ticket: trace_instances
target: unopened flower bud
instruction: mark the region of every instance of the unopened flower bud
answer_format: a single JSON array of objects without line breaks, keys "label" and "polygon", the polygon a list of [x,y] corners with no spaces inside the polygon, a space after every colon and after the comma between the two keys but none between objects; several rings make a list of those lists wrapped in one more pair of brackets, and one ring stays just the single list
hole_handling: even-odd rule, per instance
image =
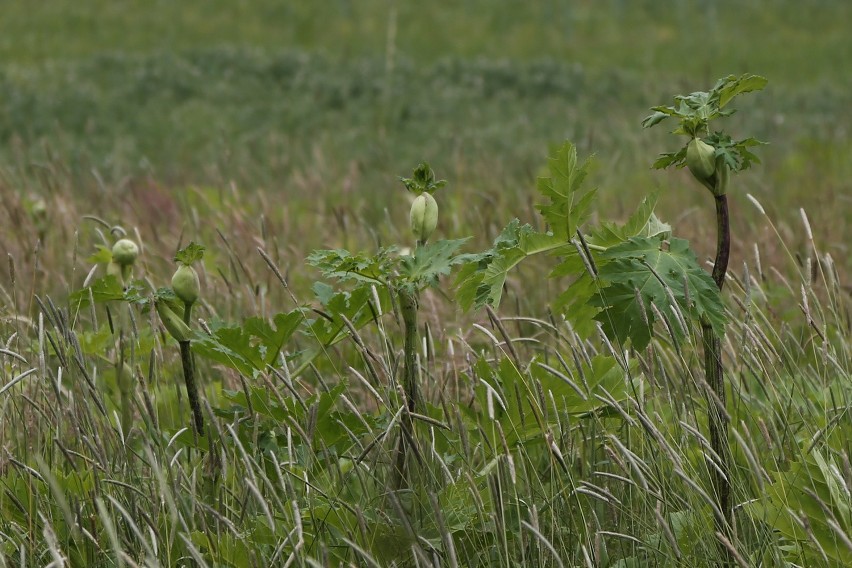
[{"label": "unopened flower bud", "polygon": [[178,298],[187,304],[194,304],[200,295],[200,283],[198,275],[194,268],[191,266],[181,264],[173,275],[171,282],[172,288]]},{"label": "unopened flower bud", "polygon": [[128,239],[120,239],[113,245],[112,254],[113,261],[121,266],[128,266],[134,263],[139,253],[139,249],[135,242]]},{"label": "unopened flower bud", "polygon": [[436,201],[431,194],[424,192],[417,197],[412,204],[410,212],[410,222],[412,231],[416,239],[420,242],[425,242],[436,228],[438,219],[438,206]]}]

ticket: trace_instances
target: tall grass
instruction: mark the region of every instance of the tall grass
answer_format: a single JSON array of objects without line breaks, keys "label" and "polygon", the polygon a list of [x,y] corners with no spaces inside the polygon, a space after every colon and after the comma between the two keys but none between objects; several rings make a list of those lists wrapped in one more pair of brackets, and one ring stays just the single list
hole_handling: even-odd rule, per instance
[{"label": "tall grass", "polygon": [[[2,398],[2,562],[7,566],[354,565],[565,566],[715,565],[718,553],[709,475],[717,462],[703,430],[707,409],[698,335],[680,343],[667,330],[681,323],[663,318],[650,347],[641,353],[621,353],[605,340],[582,341],[566,323],[546,315],[547,290],[510,283],[505,312],[459,317],[445,298],[430,292],[421,301],[419,377],[425,405],[412,415],[412,454],[407,489],[397,490],[392,473],[404,400],[396,384],[402,364],[402,322],[393,310],[296,374],[298,354],[312,347],[311,335],[296,338],[273,366],[253,378],[210,363],[198,364],[205,395],[206,436],[193,437],[176,352],[151,316],[123,304],[74,310],[64,298],[86,278],[85,256],[100,225],[77,221],[71,211],[55,229],[81,242],[73,249],[49,237],[50,248],[10,258],[16,274],[4,288]],[[752,222],[780,236],[751,244],[754,255],[729,277],[731,323],[723,346],[730,375],[735,533],[725,544],[740,565],[840,566],[849,553],[849,397],[852,392],[848,300],[837,266],[802,212],[800,233],[809,245],[802,258],[760,255],[767,248],[789,249],[770,215],[752,197]],[[196,312],[204,322],[272,314],[311,301],[307,287],[313,278],[288,259],[273,225],[248,219],[271,195],[195,189],[176,205],[175,215],[210,240],[204,301]],[[123,424],[112,355],[118,347],[110,325],[125,310],[127,359],[136,380],[132,426]],[[140,278],[154,286],[165,279],[177,236],[152,233],[143,240]],[[355,216],[349,222],[353,240],[369,239]],[[194,216],[215,220],[217,236]]]}]

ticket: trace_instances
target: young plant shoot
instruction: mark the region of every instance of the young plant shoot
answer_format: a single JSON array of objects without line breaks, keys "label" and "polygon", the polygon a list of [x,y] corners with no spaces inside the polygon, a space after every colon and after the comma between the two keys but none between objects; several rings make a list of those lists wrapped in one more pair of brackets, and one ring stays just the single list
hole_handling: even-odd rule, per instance
[{"label": "young plant shoot", "polygon": [[[117,346],[117,354],[115,362],[115,377],[120,396],[121,416],[121,425],[126,432],[132,424],[133,404],[133,393],[135,386],[132,369],[126,362],[125,335],[127,326],[125,309],[130,309],[126,306],[119,306],[119,316],[115,324],[115,329],[118,341]],[[111,261],[107,264],[107,275],[115,276],[121,285],[126,288],[132,275],[132,268],[139,254],[139,246],[133,241],[126,238],[120,238],[112,247]]]}]

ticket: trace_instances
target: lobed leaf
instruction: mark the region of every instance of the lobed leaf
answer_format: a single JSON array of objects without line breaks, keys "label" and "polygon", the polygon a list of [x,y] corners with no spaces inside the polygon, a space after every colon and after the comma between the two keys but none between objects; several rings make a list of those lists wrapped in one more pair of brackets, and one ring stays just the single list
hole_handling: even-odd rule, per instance
[{"label": "lobed leaf", "polygon": [[256,317],[247,319],[242,325],[226,326],[215,322],[210,325],[211,334],[198,334],[192,345],[192,349],[199,354],[234,369],[247,376],[253,376],[256,372],[265,370],[268,365],[274,364],[283,346],[293,335],[305,318],[301,309],[275,315],[271,321]]},{"label": "lobed leaf", "polygon": [[435,284],[440,276],[449,274],[454,266],[465,262],[465,258],[455,254],[469,238],[453,240],[440,240],[417,247],[412,255],[400,257],[400,273],[413,283]]},{"label": "lobed leaf", "polygon": [[676,310],[709,323],[718,336],[723,336],[726,320],[724,308],[719,291],[709,274],[701,268],[686,240],[674,238],[668,241],[661,236],[651,237],[636,237],[603,253],[599,276],[604,283],[599,294],[590,300],[590,304],[601,309],[596,318],[609,338],[622,344],[630,340],[635,349],[644,349],[650,342],[656,317],[650,305],[655,304],[660,313],[677,321],[671,321],[671,329],[682,336],[687,330],[680,330]]},{"label": "lobed leaf", "polygon": [[549,160],[550,177],[538,179],[537,188],[542,196],[548,199],[548,203],[537,205],[537,207],[546,220],[553,234],[565,240],[571,238],[582,223],[589,217],[595,194],[595,189],[581,191],[582,184],[586,177],[589,164],[589,160],[578,166],[576,146],[566,141]]},{"label": "lobed leaf", "polygon": [[174,258],[175,261],[185,265],[189,266],[202,259],[204,255],[205,247],[194,242],[190,242],[186,247],[177,252]]}]

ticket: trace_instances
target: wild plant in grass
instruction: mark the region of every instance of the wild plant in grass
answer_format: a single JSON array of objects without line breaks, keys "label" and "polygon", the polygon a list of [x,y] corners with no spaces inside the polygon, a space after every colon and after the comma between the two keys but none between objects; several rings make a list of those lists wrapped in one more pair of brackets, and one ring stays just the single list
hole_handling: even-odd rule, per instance
[{"label": "wild plant in grass", "polygon": [[[687,166],[694,178],[709,190],[714,197],[716,213],[717,249],[712,274],[713,280],[721,292],[727,274],[731,243],[730,221],[727,195],[730,173],[748,169],[752,163],[760,161],[749,149],[763,143],[753,137],[735,141],[723,131],[710,132],[710,121],[729,116],[735,112],[726,106],[738,95],[763,89],[767,82],[763,77],[748,74],[737,77],[732,75],[719,80],[710,91],[675,96],[675,106],[657,106],[643,122],[644,127],[651,127],[673,117],[679,123],[673,134],[688,136],[689,140],[679,151],[662,155],[654,164],[654,168],[682,167]],[[717,531],[728,536],[732,534],[731,471],[729,460],[728,426],[729,418],[726,406],[726,395],[720,336],[707,318],[702,318],[706,381],[708,385],[709,426],[711,447],[718,457],[719,465],[712,473],[714,491],[724,518],[717,520]]]},{"label": "wild plant in grass", "polygon": [[[643,394],[646,383],[636,365],[636,355],[644,353],[652,343],[661,341],[661,329],[679,357],[691,340],[695,323],[706,323],[714,336],[723,336],[727,319],[717,286],[711,276],[704,271],[686,240],[675,237],[671,227],[658,219],[654,213],[657,194],[648,195],[624,223],[606,221],[588,227],[596,191],[583,186],[589,164],[578,162],[575,146],[566,142],[549,161],[550,176],[538,179],[538,190],[543,200],[537,207],[548,224],[543,232],[513,220],[496,239],[491,250],[469,256],[469,262],[459,269],[457,298],[463,307],[497,306],[502,298],[504,285],[511,270],[526,259],[540,254],[557,258],[549,277],[570,280],[563,292],[553,300],[552,308],[566,320],[581,342],[601,339],[604,345],[588,371],[577,365],[589,390],[579,387],[580,399],[566,398],[565,413],[588,413],[589,397],[604,403],[588,416],[592,425],[599,413],[614,412],[625,419],[624,428],[638,420],[652,441],[666,438],[648,417],[652,407]],[[643,464],[640,457],[628,447],[630,443],[612,434],[608,439],[618,460],[631,465],[640,488],[655,495],[660,505],[684,507],[681,498],[669,503],[668,487],[681,484],[689,491],[705,495],[699,484],[686,472],[675,448],[660,441],[664,454],[673,458],[666,468],[677,474],[673,480]],[[518,373],[529,374],[531,382],[541,382],[543,371],[573,383],[566,373],[550,366],[530,363],[529,367],[520,366]],[[604,379],[621,376],[619,391]],[[631,562],[639,562],[642,555],[630,555]]]},{"label": "wild plant in grass", "polygon": [[[117,386],[120,394],[121,420],[121,425],[125,432],[131,428],[133,412],[133,393],[135,389],[135,382],[133,376],[133,370],[126,360],[129,354],[125,348],[125,339],[127,314],[124,306],[120,306],[117,321],[115,327],[115,333],[118,338],[117,356],[115,362],[115,373]],[[111,259],[108,265],[107,274],[117,277],[123,287],[129,282],[132,275],[132,269],[139,253],[139,247],[135,242],[127,238],[120,238],[113,246],[111,252]]]},{"label": "wild plant in grass", "polygon": [[322,271],[324,275],[342,281],[349,281],[364,289],[376,287],[391,295],[399,310],[403,329],[403,360],[402,371],[397,378],[403,399],[403,412],[400,419],[401,431],[394,461],[393,486],[399,489],[405,485],[406,461],[415,442],[411,416],[421,404],[417,386],[418,306],[421,290],[436,284],[439,276],[448,274],[453,266],[463,261],[457,252],[467,239],[427,242],[438,223],[438,205],[432,194],[447,182],[437,179],[428,164],[421,164],[414,170],[412,178],[400,178],[407,190],[415,195],[409,214],[410,227],[415,241],[415,248],[405,255],[395,246],[381,248],[375,255],[353,254],[345,250],[317,250],[308,257],[308,262]]},{"label": "wild plant in grass", "polygon": [[194,363],[191,349],[192,333],[190,328],[192,307],[200,297],[200,284],[198,275],[192,265],[203,258],[204,247],[191,243],[179,252],[174,259],[179,265],[171,280],[172,291],[182,305],[182,318],[178,319],[177,315],[161,297],[156,302],[157,310],[161,320],[171,335],[179,342],[184,379],[188,398],[193,417],[195,432],[199,435],[204,435],[204,421],[199,396]]},{"label": "wild plant in grass", "polygon": [[[0,565],[145,566],[409,565],[486,566],[713,566],[723,559],[713,525],[725,517],[707,477],[719,462],[704,429],[707,407],[701,363],[703,320],[725,331],[726,371],[736,395],[729,400],[732,483],[738,517],[734,539],[721,532],[718,539],[741,566],[841,566],[848,553],[850,360],[847,304],[831,259],[810,240],[816,282],[768,263],[727,275],[728,308],[723,310],[717,285],[671,228],[653,215],[656,194],[648,196],[625,222],[593,221],[595,199],[573,145],[555,151],[549,173],[537,183],[545,231],[512,220],[488,251],[441,257],[441,241],[431,242],[428,198],[408,214],[416,243],[409,254],[390,246],[365,255],[342,250],[316,252],[311,259],[342,286],[314,283],[315,303],[306,308],[267,252],[260,252],[297,307],[291,311],[226,323],[216,316],[237,300],[206,292],[203,317],[187,332],[185,302],[198,306],[196,279],[184,268],[153,298],[171,308],[174,334],[188,343],[205,380],[205,437],[193,437],[176,395],[183,391],[178,350],[164,345],[144,281],[94,280],[64,303],[36,297],[40,315],[32,324],[0,322],[0,423],[21,425],[0,430],[0,549]],[[116,428],[105,392],[95,386],[113,337],[89,302],[126,307],[131,326],[140,411],[133,437]],[[440,330],[423,324],[430,296],[419,277],[441,266],[458,270],[458,302],[485,306],[480,323],[442,318]],[[543,278],[513,269],[532,255],[553,263],[552,280],[561,292],[547,317],[499,315],[514,282],[543,289]],[[694,169],[707,177],[709,162]]]}]

